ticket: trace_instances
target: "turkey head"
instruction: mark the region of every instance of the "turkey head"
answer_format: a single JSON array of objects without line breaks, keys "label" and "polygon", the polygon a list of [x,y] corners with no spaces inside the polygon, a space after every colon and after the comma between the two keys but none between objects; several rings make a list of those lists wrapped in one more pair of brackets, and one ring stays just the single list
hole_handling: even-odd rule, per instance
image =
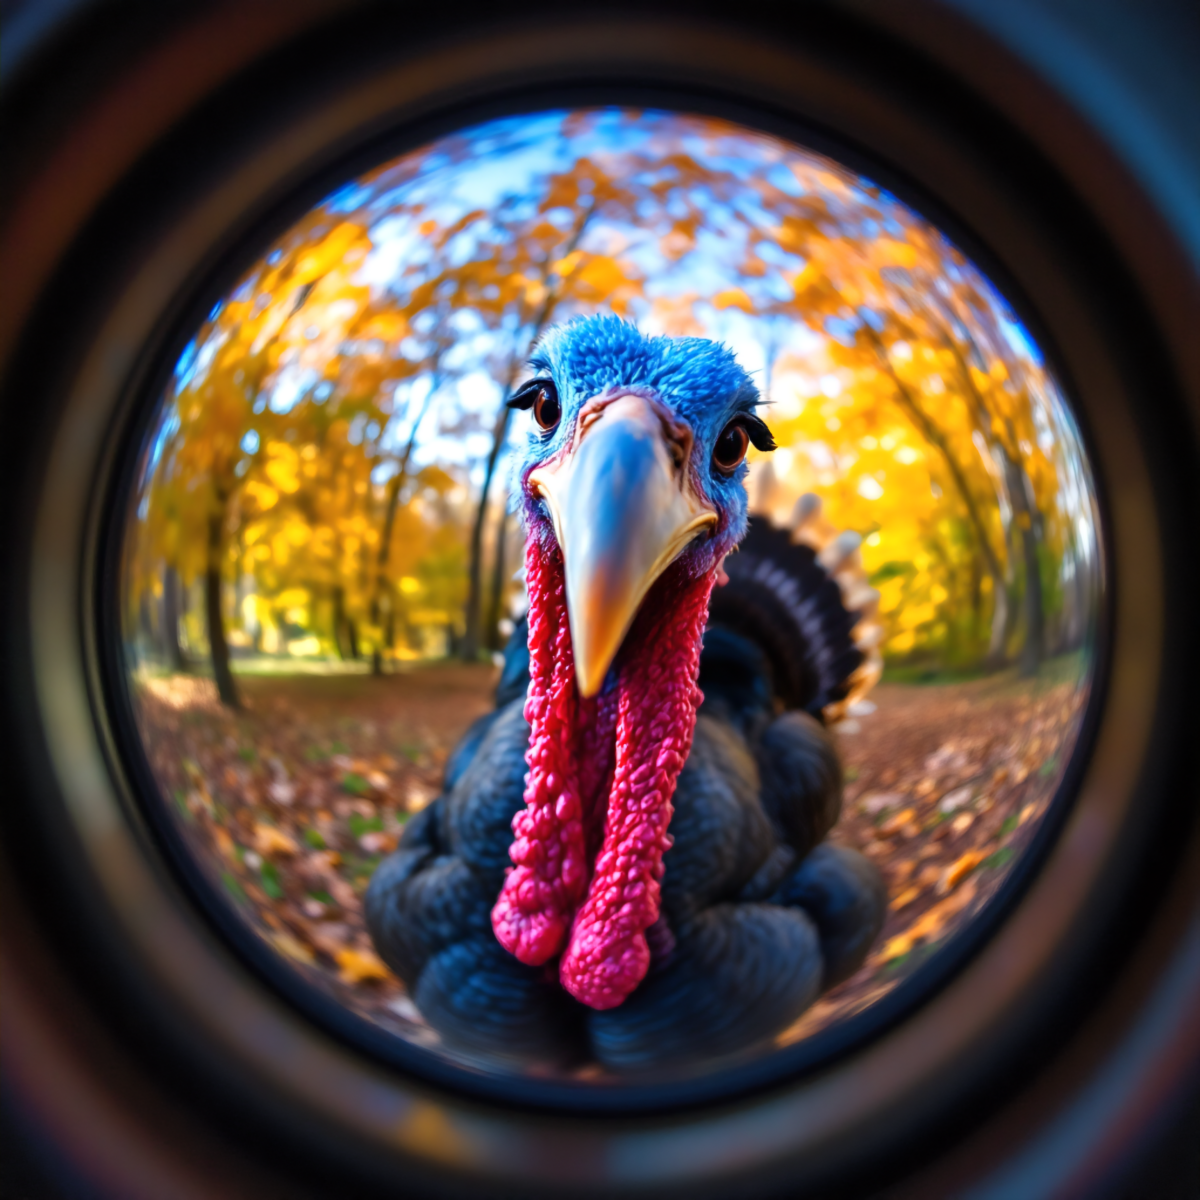
[{"label": "turkey head", "polygon": [[532,412],[531,433],[517,462],[513,490],[521,499],[527,536],[530,675],[525,714],[530,727],[524,807],[513,820],[512,867],[490,917],[499,943],[526,965],[556,964],[563,987],[595,1010],[619,1006],[644,978],[652,959],[646,933],[659,919],[659,894],[676,781],[690,751],[700,693],[695,684],[711,589],[722,575],[721,562],[746,531],[745,456],[749,445],[772,450],[771,434],[753,412],[759,394],[729,351],[705,339],[643,337],[633,326],[611,316],[573,322],[548,333],[531,360],[533,375],[509,403]]}]

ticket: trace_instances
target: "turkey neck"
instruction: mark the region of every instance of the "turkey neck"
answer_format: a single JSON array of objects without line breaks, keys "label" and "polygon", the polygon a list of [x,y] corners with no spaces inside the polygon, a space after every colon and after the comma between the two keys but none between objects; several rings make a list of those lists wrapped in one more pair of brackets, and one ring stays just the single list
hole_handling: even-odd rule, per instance
[{"label": "turkey neck", "polygon": [[546,962],[563,949],[575,911],[585,896],[589,877],[577,751],[581,701],[576,688],[561,554],[557,547],[544,549],[536,535],[529,537],[526,556],[526,583],[529,594],[528,639],[530,658],[530,683],[523,712],[531,730],[525,758],[528,766],[524,796],[525,806],[513,819],[514,840],[509,851],[513,863],[492,913],[492,926],[499,942],[522,962],[535,966]]},{"label": "turkey neck", "polygon": [[529,635],[531,681],[524,712],[530,727],[524,809],[514,817],[513,864],[491,916],[497,939],[522,962],[539,966],[560,953],[559,975],[563,986],[579,1000],[598,1010],[619,1005],[642,980],[651,962],[645,932],[658,919],[661,881],[676,781],[690,750],[701,694],[695,684],[714,571],[693,577],[677,562],[655,583],[638,613],[618,656],[615,683],[593,699],[581,699],[576,688],[561,553],[532,536],[527,547],[526,577],[530,600]]},{"label": "turkey neck", "polygon": [[623,649],[619,675],[613,780],[607,799],[603,839],[585,902],[576,916],[560,966],[560,982],[574,997],[596,1009],[616,1007],[638,986],[650,966],[651,953],[644,933],[658,919],[664,854],[673,841],[668,831],[676,782],[691,748],[697,709],[703,697],[695,684],[713,574],[690,580],[677,570],[669,572],[650,590]]}]

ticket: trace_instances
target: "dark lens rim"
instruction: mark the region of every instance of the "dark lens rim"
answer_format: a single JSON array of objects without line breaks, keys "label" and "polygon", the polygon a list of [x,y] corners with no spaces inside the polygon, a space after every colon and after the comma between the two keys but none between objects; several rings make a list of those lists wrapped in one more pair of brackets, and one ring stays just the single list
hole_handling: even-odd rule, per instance
[{"label": "dark lens rim", "polygon": [[[368,160],[377,161],[395,151],[395,142],[387,142],[389,149],[383,152],[379,125],[386,125],[398,111],[394,97],[387,98],[386,117],[380,117],[377,108],[374,129],[371,128],[371,120],[361,116],[351,135],[344,134],[334,152],[327,137],[323,145],[312,147],[307,161],[293,168],[290,179],[284,170],[283,182],[265,186],[259,183],[257,191],[252,188],[242,205],[215,237],[215,249],[212,246],[200,260],[192,263],[185,286],[173,289],[175,298],[168,316],[160,321],[150,321],[147,326],[143,312],[143,332],[138,341],[144,355],[130,371],[124,372],[119,391],[127,404],[123,414],[113,427],[126,437],[129,431],[129,403],[134,394],[142,397],[156,395],[156,388],[148,385],[155,382],[154,368],[174,358],[162,352],[183,329],[194,328],[203,314],[190,310],[178,299],[182,290],[193,296],[218,294],[229,282],[216,263],[230,261],[230,256],[236,254],[238,244],[245,245],[256,229],[258,236],[252,236],[255,245],[261,245],[261,230],[270,225],[277,228],[289,222],[297,211],[288,204],[299,204],[301,211],[326,190],[331,177],[344,177],[358,172]],[[883,123],[878,103],[873,107],[862,98],[866,85],[861,79],[854,79],[852,70],[839,60],[836,52],[831,52],[830,59],[815,64],[797,51],[791,55],[792,67],[811,74],[825,72],[823,83],[832,75],[847,94],[832,97],[807,82],[808,92],[781,99],[782,86],[773,76],[770,82],[777,90],[772,97],[762,83],[763,71],[759,70],[755,80],[742,73],[722,92],[710,82],[715,68],[711,58],[702,66],[703,53],[712,54],[719,49],[730,66],[736,65],[737,48],[729,35],[707,44],[699,34],[683,49],[690,58],[686,68],[670,58],[670,47],[658,46],[655,51],[660,55],[660,74],[671,79],[667,93],[675,97],[675,107],[685,107],[678,98],[690,95],[695,98],[686,107],[746,121],[746,117],[737,115],[745,110],[740,106],[753,106],[756,116],[752,120],[771,131],[821,150],[821,122],[825,128],[838,127],[843,145],[835,150],[834,156],[856,169],[862,169],[856,163],[854,146],[858,138],[867,143],[885,138],[876,126],[872,137],[872,121]],[[44,719],[50,726],[63,719],[75,719],[78,724],[77,706],[67,717],[55,710],[55,701],[62,701],[65,709],[73,706],[72,696],[81,691],[71,680],[90,683],[96,703],[91,718],[96,722],[95,734],[104,746],[109,773],[124,793],[120,802],[137,840],[144,838],[141,844],[142,853],[152,856],[161,846],[156,843],[163,835],[159,830],[150,830],[142,823],[144,815],[132,796],[136,795],[140,781],[132,780],[133,788],[124,773],[128,747],[113,740],[124,736],[109,721],[116,697],[107,691],[119,673],[114,673],[111,662],[105,660],[107,642],[96,634],[104,626],[96,621],[98,614],[101,622],[107,618],[102,607],[99,614],[89,606],[105,604],[104,597],[112,595],[112,546],[104,541],[104,532],[112,523],[106,519],[114,512],[123,510],[110,508],[97,516],[97,511],[92,512],[87,557],[85,563],[87,577],[94,586],[84,592],[85,611],[80,615],[88,662],[64,666],[63,655],[69,655],[69,649],[56,649],[48,645],[49,629],[61,631],[62,602],[55,602],[48,591],[46,574],[34,579],[35,608],[32,623],[37,641],[35,660],[44,684],[40,693]],[[1122,815],[1126,815],[1135,792],[1144,796],[1146,784],[1136,784],[1146,754],[1161,745],[1161,737],[1151,739],[1147,730],[1134,730],[1129,744],[1111,751],[1118,756],[1127,774],[1122,797],[1108,797],[1107,807],[1102,803],[1098,811],[1095,796],[1097,761],[1084,762],[1089,745],[1088,731],[1079,741],[1068,773],[1072,778],[1064,783],[1064,789],[1076,783],[1092,789],[1083,799],[1086,803],[1077,803],[1075,812],[1068,812],[1066,804],[1053,805],[1063,835],[1055,842],[1052,829],[1044,829],[1040,861],[1032,849],[1022,861],[1019,877],[1016,872],[1009,882],[1012,892],[1002,905],[1000,897],[995,898],[990,911],[996,914],[994,930],[981,931],[978,952],[971,960],[955,967],[954,977],[942,980],[939,995],[934,998],[929,1011],[900,1022],[888,1031],[889,1039],[885,1039],[882,1032],[874,1040],[889,1040],[894,1051],[907,1025],[926,1024],[936,1018],[933,1009],[945,1014],[948,992],[955,991],[957,999],[950,997],[951,1003],[958,1003],[961,1009],[962,995],[973,987],[979,993],[981,971],[985,970],[990,954],[993,960],[996,945],[987,939],[993,934],[997,940],[1006,937],[1011,946],[1011,929],[1006,929],[1001,914],[1026,927],[1029,925],[1030,900],[1034,893],[1041,893],[1044,900],[1047,888],[1047,875],[1037,875],[1037,867],[1061,860],[1064,839],[1078,841],[1082,814],[1078,811],[1082,806],[1094,817],[1106,815],[1109,827],[1100,844],[1093,844],[1091,852],[1094,861],[1097,855],[1104,859]],[[1127,624],[1129,611],[1148,613],[1152,628],[1160,628],[1158,580],[1154,577],[1153,562],[1141,583],[1142,591],[1128,585],[1127,572],[1138,555],[1131,554],[1128,529],[1121,529],[1109,518],[1105,503],[1106,486],[1113,484],[1111,471],[1105,471],[1113,462],[1112,429],[1119,424],[1118,418],[1128,418],[1129,399],[1121,386],[1110,387],[1106,395],[1102,378],[1099,387],[1094,378],[1085,378],[1074,384],[1070,371],[1064,368],[1073,363],[1078,368],[1080,364],[1077,347],[1068,337],[1070,345],[1061,350],[1061,364],[1056,371],[1065,393],[1075,399],[1074,409],[1094,468],[1103,511],[1102,529],[1107,540],[1106,547],[1108,562],[1115,565],[1110,579],[1123,591]],[[586,95],[594,100],[618,94],[628,101],[633,96],[646,97],[646,102],[665,95],[661,85],[658,89],[646,85],[642,76],[649,69],[644,63],[629,65],[628,57],[621,57],[629,48],[630,39],[627,26],[615,42],[611,37],[606,44],[601,37],[588,40],[588,30],[579,26],[569,30],[564,44],[572,48],[565,55],[559,47],[559,60],[549,53],[544,40],[539,46],[509,46],[513,53],[532,50],[536,52],[540,79],[546,80],[546,63],[556,61],[563,63],[565,73],[572,74],[572,55],[596,58],[598,49],[609,56],[609,66],[604,68],[593,64],[589,69],[596,78],[589,84],[564,86],[555,92],[555,106],[570,102],[577,103]],[[970,236],[966,230],[966,221],[956,222],[946,214],[955,204],[952,201],[956,188],[935,186],[953,181],[938,175],[936,155],[930,152],[930,156],[919,162],[916,174],[924,175],[922,192],[927,197],[940,191],[947,195],[945,212],[931,203],[924,203],[915,195],[912,187],[905,188],[903,180],[889,184],[920,211],[942,228],[977,261],[1029,323],[1041,346],[1054,356],[1055,340],[1019,299],[1025,293],[1041,295],[1043,311],[1046,311],[1046,286],[1032,288],[1015,286],[1020,272],[1007,272],[1000,268],[1006,254],[997,249],[995,255],[980,249],[981,241]],[[1126,695],[1114,688],[1105,688],[1098,682],[1094,689],[1090,730],[1100,728],[1100,723],[1111,724],[1113,707],[1120,707],[1120,702],[1128,709],[1129,696],[1147,696],[1147,686],[1150,688],[1149,711],[1156,715],[1168,684],[1178,687],[1179,671],[1167,671],[1163,678],[1155,677],[1160,646],[1153,641],[1135,648],[1145,662],[1150,679],[1129,677],[1128,628],[1114,620],[1112,630],[1115,661],[1113,661],[1113,671],[1123,672],[1122,681],[1133,686]],[[494,86],[493,95],[484,101],[476,99],[473,109],[461,96],[444,103],[439,115],[419,114],[420,120],[413,116],[408,126],[410,130],[420,129],[419,135],[414,135],[416,142],[429,140],[436,133],[465,122],[465,113],[482,119],[519,103],[523,108],[531,105],[532,90],[523,91],[509,80],[501,79]],[[799,1083],[794,1088],[779,1082],[778,1077],[766,1081],[762,1078],[749,1086],[760,1090],[759,1096],[751,1103],[748,1098],[751,1092],[741,1093],[747,1100],[747,1112],[754,1112],[769,1123],[783,1112],[799,1113],[808,1112],[810,1117],[816,1117],[812,1105],[815,1098],[840,1071],[826,1068],[823,1076],[815,1072],[807,1083]],[[1028,1026],[1023,1026],[1020,1013],[997,1037],[991,1054],[976,1054],[977,1061],[971,1065],[971,1086],[977,1088],[981,1079],[988,1074],[993,1078],[1005,1074],[997,1067],[996,1057],[1012,1045],[1021,1028],[1029,1032]],[[331,1047],[310,1029],[301,1029],[296,1036],[311,1043],[311,1052],[331,1053],[338,1061],[341,1069],[350,1069],[374,1080],[380,1086],[405,1089],[404,1080],[373,1070],[366,1063],[348,1063],[337,1046]],[[840,1064],[841,1076],[846,1081],[857,1078],[862,1084],[870,1078],[862,1073],[866,1068],[865,1060],[882,1047],[874,1045],[872,1047],[858,1047],[857,1054],[851,1054],[849,1045],[843,1047],[844,1061]],[[739,1121],[730,1116],[727,1111],[711,1109],[702,1123],[713,1132],[713,1137],[727,1148]],[[1120,483],[1128,490],[1140,488],[1143,497],[1149,497],[1148,481],[1134,478],[1141,467],[1141,445],[1130,442],[1126,477]],[[452,1095],[442,1094],[441,1099],[429,1101],[461,1132],[465,1111],[475,1112],[478,1117],[480,1110],[460,1108]],[[781,1147],[788,1143],[786,1137],[780,1142],[777,1127],[771,1136],[776,1139],[769,1147],[763,1140],[754,1141],[754,1146],[744,1152],[759,1156],[773,1156],[778,1163],[780,1154],[786,1153]],[[380,1128],[359,1110],[357,1116],[341,1113],[342,1119],[360,1125],[359,1135],[378,1141]],[[1161,505],[1148,500],[1148,531],[1141,531],[1144,541],[1156,542],[1157,520],[1162,515]],[[267,1065],[248,1053],[244,1042],[238,1043],[235,1029],[229,1031],[237,1051],[227,1048],[226,1053],[236,1058],[239,1052],[247,1057],[251,1069],[267,1071]],[[797,137],[784,131],[783,126],[789,127],[797,120],[797,112],[804,111],[814,132]],[[99,472],[100,485],[112,481],[115,464],[112,455],[117,443],[112,439],[108,442],[108,458]],[[209,948],[212,969],[228,972],[232,967],[231,961],[223,959],[219,944]],[[503,1155],[493,1147],[496,1170],[511,1175],[519,1166],[510,1158]],[[73,780],[70,772],[59,761],[61,784],[69,792],[79,793],[78,772]],[[751,65],[761,69],[764,63],[769,65],[773,52],[759,45],[751,55]],[[892,1066],[898,1068],[906,1062],[911,1080],[922,1078],[920,1063],[904,1059],[903,1049]],[[881,1140],[894,1142],[906,1122],[898,1118],[881,1132]],[[965,199],[971,200],[971,184],[976,181],[969,179],[957,188],[958,203],[970,212],[971,206]],[[1095,951],[1091,941],[1086,935],[1072,953],[1084,959]],[[400,1152],[421,1157],[430,1151],[401,1139]],[[670,1157],[670,1148],[661,1151],[669,1157],[657,1159],[657,1166],[649,1159],[640,1166],[648,1170],[665,1170]],[[876,163],[866,167],[867,174],[889,185],[888,173]],[[1014,242],[1019,246],[1022,240],[1011,229],[1004,230],[1007,252],[1010,260]],[[1082,901],[1076,895],[1074,903],[1066,903],[1060,895],[1059,918],[1066,919],[1066,912]],[[1111,365],[1106,358],[1104,369],[1110,369],[1112,379],[1125,383],[1125,372]],[[931,116],[927,136],[936,142],[943,131]],[[509,1104],[522,1099],[514,1096],[506,1080],[503,1095],[494,1097]],[[286,1005],[267,1004],[267,1009],[286,1021]],[[1030,984],[1038,977],[1032,957],[1027,955],[1025,970],[1033,972],[1029,977]],[[412,1078],[410,1090],[434,1098],[439,1093],[426,1091]],[[307,179],[309,187],[316,188],[317,196],[296,189],[301,179]],[[1075,211],[1058,192],[1052,198],[1074,216]],[[698,1157],[695,1163],[688,1165],[691,1170],[700,1170],[712,1157]],[[170,880],[160,880],[164,897],[173,896]],[[625,1135],[619,1125],[605,1126],[615,1139]],[[661,1143],[666,1147],[667,1127],[655,1119],[653,1125],[666,1140]],[[470,86],[479,89],[478,76],[483,70],[477,59],[473,69],[477,72]],[[111,891],[111,874],[107,875],[103,867],[97,869],[107,881],[101,888]],[[61,477],[53,473],[61,471],[60,459],[52,459],[51,472],[54,479]],[[1036,163],[1038,170],[1049,172],[1052,181],[1058,177],[1045,163]],[[718,1100],[732,1099],[738,1093],[724,1088]],[[187,975],[185,970],[170,982],[177,989]],[[285,1070],[281,1078],[290,1077],[303,1091],[306,1080],[297,1080]],[[1152,447],[1158,454],[1168,454],[1169,448],[1160,443]],[[1056,312],[1054,324],[1061,331],[1065,317]],[[467,58],[478,43],[467,43],[462,51]],[[811,1136],[806,1140],[810,1159],[816,1144]],[[817,1119],[814,1125],[832,1137],[830,1129]],[[1029,1062],[1028,1047],[1014,1062]],[[695,1097],[695,1085],[689,1085],[684,1100]],[[59,754],[71,738],[60,738],[57,744]],[[910,1114],[915,1119],[922,1104],[910,1105]],[[704,87],[696,83],[697,72],[709,80]],[[258,135],[261,141],[270,142],[263,130],[249,132]],[[804,1104],[798,1094],[807,1088],[809,1103]],[[305,1102],[322,1107],[317,1099],[306,1095]],[[545,1164],[548,1170],[563,1170],[562,1164]],[[37,598],[47,600],[46,609],[38,610]],[[1169,733],[1175,722],[1164,722],[1161,729]],[[675,1170],[679,1170],[678,1154],[682,1147],[676,1145]],[[203,1037],[214,1036],[212,1026],[206,1027]],[[70,536],[66,526],[57,530],[60,536]],[[772,1082],[778,1086],[768,1092],[760,1092]],[[1112,549],[1119,544],[1123,550],[1119,558]],[[800,1108],[788,1107],[789,1100],[800,1102]],[[318,96],[316,100],[328,103],[329,95]],[[931,1103],[929,1088],[922,1103]],[[1045,1013],[1035,1024],[1046,1025]],[[1140,327],[1147,326],[1144,317],[1139,317]],[[1120,895],[1121,888],[1114,884],[1114,894]],[[1096,744],[1097,753],[1109,749]],[[1056,985],[1062,993],[1064,985],[1060,979]],[[489,53],[495,50],[495,42],[488,45]],[[222,929],[223,935],[232,936],[232,931]],[[550,30],[549,33],[558,33],[561,40],[562,30]],[[1041,980],[1042,990],[1052,990]],[[258,997],[258,1001],[268,1002],[266,995]],[[994,114],[983,114],[995,123]],[[245,213],[249,210],[255,214],[250,220]],[[537,1164],[522,1165],[521,1169],[529,1169]],[[898,133],[894,128],[888,131],[889,136]],[[110,385],[107,395],[116,395]],[[77,726],[72,736],[81,736]],[[866,1143],[860,1143],[860,1149],[865,1153]],[[778,67],[778,54],[775,54],[774,66]],[[1153,802],[1147,806],[1151,812],[1155,809]],[[799,1065],[793,1065],[793,1072],[801,1070]],[[1012,153],[1012,146],[1000,148]],[[1064,961],[1069,964],[1072,956],[1065,956]],[[324,179],[317,189],[315,180]],[[133,920],[127,911],[124,920]],[[802,1127],[797,1132],[812,1133]],[[739,93],[741,99],[736,101],[732,97]],[[1007,131],[1010,138],[1015,136],[1011,129]],[[976,220],[981,220],[980,212],[976,211]],[[1050,282],[1061,284],[1061,280],[1051,279]],[[119,909],[120,896],[114,901]],[[281,1069],[278,1061],[273,1064],[275,1068]],[[1067,301],[1075,299],[1068,292]],[[181,915],[186,924],[186,911]],[[134,930],[134,936],[144,931]],[[976,195],[974,203],[981,204]],[[164,985],[160,976],[158,986]],[[1090,235],[1099,231],[1087,230]],[[1013,1086],[1010,1078],[1006,1086]],[[1094,431],[1094,442],[1089,427]],[[1068,309],[1077,318],[1078,313]],[[545,1128],[544,1122],[536,1128]],[[182,897],[174,898],[178,904]],[[373,1126],[377,1132],[369,1133]],[[737,1161],[746,1162],[744,1156]],[[87,841],[88,831],[83,831]],[[1171,664],[1163,664],[1164,670]]]},{"label": "dark lens rim", "polygon": [[[1004,920],[1046,857],[1067,815],[1104,699],[1108,655],[1103,630],[1108,627],[1111,594],[1103,585],[1103,565],[1086,705],[1061,784],[1032,840],[985,908],[890,993],[865,1009],[792,1046],[766,1051],[753,1059],[674,1078],[598,1085],[487,1073],[484,1067],[457,1066],[452,1057],[408,1043],[340,1004],[332,995],[303,977],[248,927],[246,920],[197,863],[151,770],[137,726],[119,634],[121,606],[116,590],[124,546],[117,531],[130,528],[136,474],[176,360],[214,304],[228,292],[208,287],[189,299],[186,308],[196,321],[177,328],[146,378],[153,382],[131,401],[136,416],[118,439],[124,452],[116,467],[113,489],[104,506],[102,590],[96,605],[96,644],[105,659],[101,684],[115,744],[133,783],[134,801],[194,900],[263,980],[314,1020],[353,1047],[440,1086],[534,1109],[588,1113],[663,1113],[703,1107],[799,1078],[830,1065],[905,1019],[962,970]],[[490,104],[489,115],[513,116],[561,108],[563,96],[586,97],[578,107],[600,106],[622,92],[602,85],[564,90],[544,86],[505,97],[499,112]],[[287,226],[269,221],[243,239],[243,250],[218,265],[217,278],[238,279]],[[673,97],[680,111],[729,118],[736,106],[697,94],[652,92],[640,89],[634,108],[658,107]],[[352,178],[332,170],[296,189],[283,211],[295,211],[301,195],[322,198]],[[401,152],[392,147],[418,148],[429,142],[410,127],[382,139],[388,150],[371,167]],[[748,131],[777,132],[784,123],[743,108],[741,117]],[[833,157],[830,135],[792,125],[791,142],[806,147],[800,137],[820,138],[823,153]],[[913,187],[882,166],[879,172],[889,175],[891,189],[908,203]],[[1036,316],[1027,304],[1013,307],[1031,328]],[[475,124],[468,112],[458,114],[458,129]],[[1103,517],[1097,539],[1106,537]],[[1095,480],[1098,504],[1102,484]]]}]

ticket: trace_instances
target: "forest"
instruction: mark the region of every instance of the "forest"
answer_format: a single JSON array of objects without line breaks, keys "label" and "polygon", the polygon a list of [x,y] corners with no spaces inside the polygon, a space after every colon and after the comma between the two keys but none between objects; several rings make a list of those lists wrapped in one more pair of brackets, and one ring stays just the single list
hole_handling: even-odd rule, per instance
[{"label": "forest", "polygon": [[815,491],[835,527],[856,532],[878,602],[887,670],[972,673],[1014,666],[1024,674],[1084,644],[1101,572],[1091,485],[1078,431],[1038,346],[984,274],[931,223],[889,193],[820,156],[710,118],[630,110],[593,110],[496,121],[396,159],[333,193],[281,236],[212,310],[179,357],[143,455],[125,550],[127,642],[146,669],[211,673],[224,704],[239,705],[239,673],[291,669],[393,672],[421,659],[485,660],[502,647],[522,602],[522,534],[509,496],[508,449],[528,417],[505,408],[533,344],[550,324],[607,309],[654,333],[701,335],[727,342],[755,374],[778,450],[751,458],[750,506],[786,525],[800,496]]},{"label": "forest", "polygon": [[711,119],[650,111],[598,110],[510,118],[463,132],[391,161],[325,198],[250,265],[181,349],[143,451],[123,547],[125,645],[144,752],[193,854],[260,936],[312,982],[375,1023],[425,1046],[437,1039],[372,947],[361,902],[374,869],[440,789],[446,760],[471,720],[491,709],[497,657],[524,606],[522,533],[510,490],[509,455],[531,417],[505,407],[543,330],[578,315],[611,310],[652,334],[701,334],[728,344],[757,381],[777,450],[750,454],[749,507],[786,527],[820,503],[824,532],[856,543],[868,584],[852,601],[883,654],[883,683],[830,718],[845,772],[842,815],[831,836],[869,856],[885,878],[890,909],[878,944],[858,974],[827,995],[782,1040],[800,1039],[885,995],[986,905],[1035,833],[1068,765],[1088,695],[1089,650],[1102,574],[1094,496],[1080,435],[1040,348],[977,265],[909,205],[831,161],[790,144]]}]

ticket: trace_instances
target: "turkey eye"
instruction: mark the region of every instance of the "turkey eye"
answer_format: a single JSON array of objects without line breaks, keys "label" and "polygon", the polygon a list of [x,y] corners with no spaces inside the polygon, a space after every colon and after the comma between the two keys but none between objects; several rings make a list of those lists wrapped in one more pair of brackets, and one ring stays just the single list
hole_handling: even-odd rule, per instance
[{"label": "turkey eye", "polygon": [[540,384],[534,400],[533,409],[533,414],[539,426],[544,430],[550,431],[557,426],[561,417],[561,408],[555,385],[548,381]]},{"label": "turkey eye", "polygon": [[725,475],[733,472],[743,461],[748,450],[750,439],[745,426],[739,421],[735,421],[726,426],[717,441],[713,454],[713,463],[717,470]]},{"label": "turkey eye", "polygon": [[550,431],[557,427],[561,418],[561,406],[555,384],[552,380],[535,378],[522,385],[518,390],[507,402],[508,408],[525,410],[532,409],[537,424],[545,431]]}]

